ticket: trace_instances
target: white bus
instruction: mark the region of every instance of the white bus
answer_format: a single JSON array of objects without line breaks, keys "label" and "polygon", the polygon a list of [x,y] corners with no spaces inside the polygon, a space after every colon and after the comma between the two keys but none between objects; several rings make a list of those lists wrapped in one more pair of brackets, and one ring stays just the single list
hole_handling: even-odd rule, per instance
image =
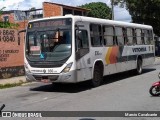
[{"label": "white bus", "polygon": [[88,17],[67,15],[65,16],[60,16],[40,19],[29,21],[26,33],[25,48],[25,52],[24,56],[26,79],[29,81],[37,81],[57,83],[61,82],[66,83],[75,83],[83,81],[90,80],[93,86],[99,86],[103,80],[103,76],[121,72],[135,69],[134,70],[141,75],[143,66],[149,65],[154,63],[155,58],[155,50],[153,38],[153,30],[151,26],[138,24],[115,21]]}]

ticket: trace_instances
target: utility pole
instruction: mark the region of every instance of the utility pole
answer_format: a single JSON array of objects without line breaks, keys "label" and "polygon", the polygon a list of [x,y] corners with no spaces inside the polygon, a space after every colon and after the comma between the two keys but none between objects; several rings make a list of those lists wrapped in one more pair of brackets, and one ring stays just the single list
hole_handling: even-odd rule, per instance
[{"label": "utility pole", "polygon": [[111,4],[112,8],[111,7],[112,10],[112,14],[111,12],[112,16],[112,20],[114,20],[114,0],[111,0]]}]

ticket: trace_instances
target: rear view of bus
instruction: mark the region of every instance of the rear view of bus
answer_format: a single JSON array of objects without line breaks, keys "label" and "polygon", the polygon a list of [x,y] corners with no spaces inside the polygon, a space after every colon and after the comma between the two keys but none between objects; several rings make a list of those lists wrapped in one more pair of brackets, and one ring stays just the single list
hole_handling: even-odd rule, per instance
[{"label": "rear view of bus", "polygon": [[35,81],[50,82],[76,82],[74,70],[74,65],[73,61],[74,57],[72,44],[74,44],[72,35],[73,34],[72,27],[72,19],[70,18],[64,17],[66,18],[59,17],[61,18],[50,19],[52,18],[37,20],[31,21],[29,22],[26,34],[25,49],[25,64],[26,78],[28,81],[32,81],[37,80]]}]

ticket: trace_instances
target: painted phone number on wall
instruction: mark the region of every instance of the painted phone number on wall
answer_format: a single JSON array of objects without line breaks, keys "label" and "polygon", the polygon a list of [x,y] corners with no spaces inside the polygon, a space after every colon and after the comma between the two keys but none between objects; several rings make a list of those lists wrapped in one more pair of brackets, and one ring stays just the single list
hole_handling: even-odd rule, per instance
[{"label": "painted phone number on wall", "polygon": [[15,42],[15,31],[13,30],[0,30],[0,42]]}]

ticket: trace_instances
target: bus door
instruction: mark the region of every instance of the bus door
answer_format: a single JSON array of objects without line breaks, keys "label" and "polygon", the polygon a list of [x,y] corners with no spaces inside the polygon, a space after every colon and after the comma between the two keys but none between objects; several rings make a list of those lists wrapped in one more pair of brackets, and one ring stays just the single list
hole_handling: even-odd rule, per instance
[{"label": "bus door", "polygon": [[81,23],[80,23],[78,24],[77,25],[77,26],[75,30],[75,44],[76,56],[77,72],[77,81],[82,81],[86,80],[91,79],[91,59],[89,53],[89,42],[88,27],[89,29],[88,25],[85,25]]}]

